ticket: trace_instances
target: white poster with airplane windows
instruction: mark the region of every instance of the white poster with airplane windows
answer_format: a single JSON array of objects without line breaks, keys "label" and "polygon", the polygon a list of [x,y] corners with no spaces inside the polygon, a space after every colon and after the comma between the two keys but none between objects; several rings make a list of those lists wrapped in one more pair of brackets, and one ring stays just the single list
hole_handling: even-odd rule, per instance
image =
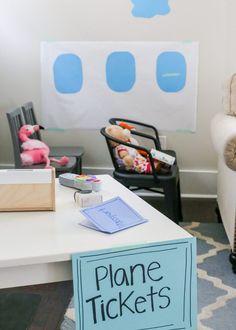
[{"label": "white poster with airplane windows", "polygon": [[195,131],[196,125],[198,57],[198,42],[43,42],[41,48],[42,98],[42,114],[43,124],[48,128],[100,128],[108,124],[108,119],[112,117],[126,118],[153,124],[159,129],[163,130],[184,131]]}]

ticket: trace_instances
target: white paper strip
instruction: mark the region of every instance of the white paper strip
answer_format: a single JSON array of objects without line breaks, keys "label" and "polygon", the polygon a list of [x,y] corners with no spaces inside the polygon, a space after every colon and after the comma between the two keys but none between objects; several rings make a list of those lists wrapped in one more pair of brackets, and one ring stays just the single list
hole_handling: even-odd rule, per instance
[{"label": "white paper strip", "polygon": [[52,173],[51,169],[9,169],[5,170],[0,170],[0,184],[38,184],[51,183],[52,181]]}]

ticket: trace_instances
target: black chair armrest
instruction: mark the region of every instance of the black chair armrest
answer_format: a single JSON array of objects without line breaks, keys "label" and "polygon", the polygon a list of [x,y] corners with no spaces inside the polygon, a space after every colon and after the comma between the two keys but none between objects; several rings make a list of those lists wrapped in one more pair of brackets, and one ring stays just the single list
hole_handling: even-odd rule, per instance
[{"label": "black chair armrest", "polygon": [[158,142],[157,139],[153,136],[146,133],[141,132],[136,130],[131,130],[131,134],[134,135],[149,139],[153,141],[155,148],[155,149],[160,150],[161,150],[159,144],[158,146]]}]

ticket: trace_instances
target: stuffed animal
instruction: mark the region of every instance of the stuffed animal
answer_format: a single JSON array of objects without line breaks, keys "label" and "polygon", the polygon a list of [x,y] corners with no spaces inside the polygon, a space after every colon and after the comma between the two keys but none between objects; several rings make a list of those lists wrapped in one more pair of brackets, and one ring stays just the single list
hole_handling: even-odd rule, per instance
[{"label": "stuffed animal", "polygon": [[[129,132],[131,131],[136,130],[135,126],[129,124],[125,122],[120,122],[119,125],[121,127],[124,129],[129,130]],[[129,133],[130,137],[130,143],[138,145],[138,144],[137,140],[132,137],[130,133]],[[148,156],[146,151],[142,150],[138,150],[138,151],[143,157],[147,158],[147,156]]]},{"label": "stuffed animal", "polygon": [[135,127],[125,122],[120,122],[119,125],[120,126],[124,129],[133,130],[135,130]]},{"label": "stuffed animal", "polygon": [[[152,173],[152,168],[149,159],[144,157],[139,153],[137,149],[121,144],[115,143],[117,142],[112,142],[112,146],[114,149],[114,153],[119,167],[123,167],[128,170],[140,173]],[[138,141],[131,137],[130,131],[128,129],[124,129],[118,125],[111,125],[106,128],[106,133],[113,137],[125,142],[131,143],[138,146]],[[160,167],[160,162],[156,161],[154,162],[157,172]]]},{"label": "stuffed animal", "polygon": [[61,159],[49,158],[49,154],[50,150],[48,146],[43,142],[39,140],[35,139],[30,139],[29,137],[36,132],[44,128],[39,125],[23,125],[20,129],[18,133],[19,138],[22,143],[21,147],[22,147],[23,151],[20,156],[21,156],[22,165],[29,166],[34,164],[38,164],[45,163],[45,168],[51,168],[50,161],[55,162],[63,166],[67,165],[69,161],[68,157],[64,156]]}]

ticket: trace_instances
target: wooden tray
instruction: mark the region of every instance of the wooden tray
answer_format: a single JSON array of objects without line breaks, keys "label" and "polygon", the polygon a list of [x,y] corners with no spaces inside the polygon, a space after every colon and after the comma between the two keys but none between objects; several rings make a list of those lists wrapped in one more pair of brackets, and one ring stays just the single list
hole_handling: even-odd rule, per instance
[{"label": "wooden tray", "polygon": [[0,211],[38,211],[48,210],[55,211],[55,170],[53,169],[17,169],[11,170],[0,170]]}]

